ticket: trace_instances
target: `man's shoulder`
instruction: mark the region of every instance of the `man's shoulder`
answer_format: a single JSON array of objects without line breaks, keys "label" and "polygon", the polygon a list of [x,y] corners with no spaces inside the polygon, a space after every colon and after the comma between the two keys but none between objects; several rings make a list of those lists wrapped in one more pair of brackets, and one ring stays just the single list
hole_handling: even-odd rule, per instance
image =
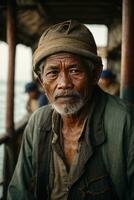
[{"label": "man's shoulder", "polygon": [[37,109],[34,113],[34,115],[42,115],[44,113],[48,113],[53,111],[53,109],[51,105],[51,104],[47,104],[49,105],[45,105]]},{"label": "man's shoulder", "polygon": [[134,119],[134,106],[132,105],[128,102],[124,100],[119,98],[120,97],[109,95],[107,95],[106,113],[110,116],[111,116],[112,119],[115,119],[113,118],[120,120],[124,118],[129,117],[133,119]]},{"label": "man's shoulder", "polygon": [[127,101],[116,96],[110,95],[108,95],[108,104],[110,107],[111,105],[113,109],[121,110],[125,112],[128,112],[132,109],[134,109],[134,107]]},{"label": "man's shoulder", "polygon": [[53,109],[51,105],[46,105],[44,106],[43,106],[38,109],[31,115],[30,120],[31,121],[33,122],[31,123],[36,123],[36,127],[37,125],[41,126],[45,124],[49,124],[52,117],[51,118],[53,111]]},{"label": "man's shoulder", "polygon": [[112,112],[115,111],[124,112],[128,112],[133,110],[134,112],[134,106],[127,101],[123,99],[120,98],[120,97],[113,95],[112,95],[104,91],[99,88],[98,90],[99,92],[99,102],[98,100],[99,104],[101,101],[102,103],[105,102],[106,109]]}]

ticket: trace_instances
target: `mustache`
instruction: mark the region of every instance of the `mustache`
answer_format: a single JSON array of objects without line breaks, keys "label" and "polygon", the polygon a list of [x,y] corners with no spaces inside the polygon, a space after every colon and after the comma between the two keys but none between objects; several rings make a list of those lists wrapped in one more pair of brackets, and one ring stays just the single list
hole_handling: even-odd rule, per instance
[{"label": "mustache", "polygon": [[55,99],[62,97],[71,97],[80,98],[81,96],[79,93],[79,92],[71,90],[66,90],[64,91],[55,93],[54,96]]}]

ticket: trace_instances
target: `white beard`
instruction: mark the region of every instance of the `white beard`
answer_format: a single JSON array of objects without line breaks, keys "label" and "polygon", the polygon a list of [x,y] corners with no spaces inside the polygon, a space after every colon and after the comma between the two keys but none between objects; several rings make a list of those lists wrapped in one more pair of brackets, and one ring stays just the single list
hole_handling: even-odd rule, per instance
[{"label": "white beard", "polygon": [[70,104],[71,103],[65,103],[64,105],[60,106],[54,103],[52,103],[52,107],[60,114],[65,116],[66,115],[72,115],[77,113],[84,105],[85,104],[83,100],[81,98],[78,102]]}]

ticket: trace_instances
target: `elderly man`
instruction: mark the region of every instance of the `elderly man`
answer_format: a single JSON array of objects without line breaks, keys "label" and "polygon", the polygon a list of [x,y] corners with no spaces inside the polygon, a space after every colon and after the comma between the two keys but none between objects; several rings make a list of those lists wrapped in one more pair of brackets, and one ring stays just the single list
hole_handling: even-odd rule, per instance
[{"label": "elderly man", "polygon": [[97,54],[96,44],[90,31],[83,25],[75,21],[70,20],[52,26],[44,32],[39,42],[38,47],[33,56],[33,63],[34,71],[38,77],[46,93],[51,105],[41,108],[33,114],[26,128],[22,145],[17,165],[13,177],[9,186],[8,196],[8,200],[68,200],[134,200],[134,125],[132,115],[132,110],[120,100],[105,93],[98,88],[97,83],[101,72],[102,66],[101,58]]}]

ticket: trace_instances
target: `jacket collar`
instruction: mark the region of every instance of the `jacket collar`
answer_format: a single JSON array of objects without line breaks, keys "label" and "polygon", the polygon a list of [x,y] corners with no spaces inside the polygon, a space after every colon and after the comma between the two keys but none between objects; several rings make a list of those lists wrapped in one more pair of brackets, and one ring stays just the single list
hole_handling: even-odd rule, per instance
[{"label": "jacket collar", "polygon": [[79,157],[79,167],[76,168],[75,176],[73,182],[73,183],[77,181],[81,176],[84,172],[87,161],[91,158],[94,152],[95,148],[96,147],[104,143],[106,139],[106,138],[103,126],[103,120],[106,102],[106,96],[104,99],[103,94],[103,92],[101,95],[101,91],[97,88],[94,96],[92,100],[92,103],[91,108],[88,117],[88,119],[85,132],[85,140],[83,140],[84,144],[81,146],[81,150],[80,154],[83,155]]},{"label": "jacket collar", "polygon": [[[93,98],[92,104],[94,104],[93,109],[90,115],[91,115],[88,120],[87,133],[90,133],[85,136],[90,137],[91,143],[93,146],[97,146],[103,144],[106,138],[104,128],[104,114],[107,101],[107,97],[106,96],[103,92],[99,87],[96,87],[95,92]],[[88,140],[89,142],[89,137]]]}]

